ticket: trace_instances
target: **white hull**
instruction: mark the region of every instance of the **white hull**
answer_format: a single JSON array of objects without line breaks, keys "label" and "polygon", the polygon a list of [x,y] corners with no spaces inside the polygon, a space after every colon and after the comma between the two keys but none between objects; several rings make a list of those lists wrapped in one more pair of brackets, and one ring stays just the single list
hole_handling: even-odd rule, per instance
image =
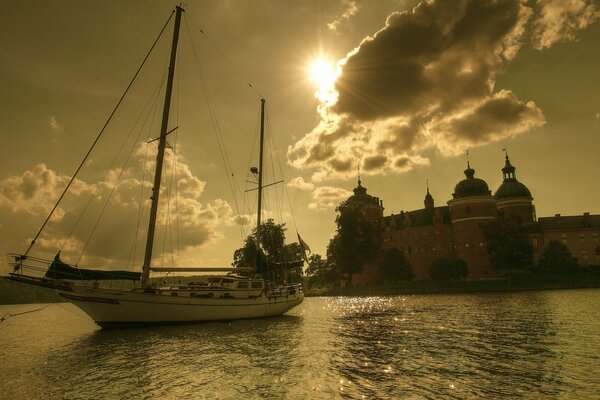
[{"label": "white hull", "polygon": [[255,298],[205,298],[172,296],[134,291],[128,291],[78,286],[72,286],[72,291],[66,291],[58,290],[60,295],[84,311],[99,325],[103,327],[150,324],[165,324],[184,323],[269,317],[283,314],[303,301],[304,295],[301,291],[289,295],[271,296],[259,296]]}]

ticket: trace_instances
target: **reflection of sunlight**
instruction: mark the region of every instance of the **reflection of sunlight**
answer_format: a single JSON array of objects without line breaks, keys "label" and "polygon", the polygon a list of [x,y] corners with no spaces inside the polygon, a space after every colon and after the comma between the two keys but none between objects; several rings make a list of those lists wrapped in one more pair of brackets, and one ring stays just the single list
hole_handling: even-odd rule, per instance
[{"label": "reflection of sunlight", "polygon": [[335,81],[338,75],[338,70],[328,61],[322,58],[314,60],[310,67],[310,75],[314,83],[318,85],[318,89],[315,93],[315,97],[325,105],[332,105],[337,99],[338,93],[335,91],[334,86]]}]

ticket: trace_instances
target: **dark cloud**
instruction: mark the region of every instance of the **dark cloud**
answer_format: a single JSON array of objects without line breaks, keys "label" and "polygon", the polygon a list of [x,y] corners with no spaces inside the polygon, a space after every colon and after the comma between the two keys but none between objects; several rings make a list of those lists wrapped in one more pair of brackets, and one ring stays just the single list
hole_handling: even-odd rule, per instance
[{"label": "dark cloud", "polygon": [[312,131],[287,150],[291,164],[299,168],[321,168],[312,177],[317,181],[336,176],[348,176],[359,165],[368,173],[378,173],[386,170],[403,171],[428,162],[422,155],[433,148],[446,155],[455,155],[463,152],[465,147],[472,147],[524,133],[545,123],[542,111],[532,101],[524,102],[509,90],[494,92],[495,78],[517,54],[533,12],[524,0],[464,0],[459,1],[422,1],[412,10],[393,13],[388,17],[384,28],[364,40],[339,63],[339,74],[329,98],[320,93],[321,105],[319,109],[321,121]]},{"label": "dark cloud", "polygon": [[364,169],[366,171],[377,170],[384,166],[387,162],[388,160],[386,156],[374,156],[370,157],[366,157],[363,163]]}]

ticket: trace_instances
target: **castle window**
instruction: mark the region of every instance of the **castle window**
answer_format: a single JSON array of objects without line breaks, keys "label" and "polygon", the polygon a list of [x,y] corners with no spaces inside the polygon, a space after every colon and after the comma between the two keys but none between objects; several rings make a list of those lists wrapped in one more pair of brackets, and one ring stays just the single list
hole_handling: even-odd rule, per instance
[{"label": "castle window", "polygon": [[537,247],[538,246],[538,242],[537,238],[533,238],[532,241],[534,247]]},{"label": "castle window", "polygon": [[580,242],[584,242],[585,240],[585,235],[584,233],[580,233],[579,236],[579,238]]},{"label": "castle window", "polygon": [[592,236],[594,242],[598,242],[599,238],[599,234],[598,232],[594,232],[593,231]]}]

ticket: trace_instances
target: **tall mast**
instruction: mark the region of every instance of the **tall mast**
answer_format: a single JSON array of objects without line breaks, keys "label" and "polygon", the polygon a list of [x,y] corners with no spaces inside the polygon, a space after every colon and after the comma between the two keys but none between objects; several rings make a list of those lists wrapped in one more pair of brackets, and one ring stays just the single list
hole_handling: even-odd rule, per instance
[{"label": "tall mast", "polygon": [[260,230],[261,224],[262,202],[263,176],[263,159],[264,137],[264,126],[265,104],[265,99],[261,97],[261,120],[260,129],[259,152],[259,161],[258,184],[258,196],[257,219],[256,238],[257,254],[256,265],[256,269],[258,269],[258,265],[260,258]]},{"label": "tall mast", "polygon": [[151,199],[152,199],[149,222],[145,253],[141,279],[141,285],[146,286],[148,282],[152,257],[153,245],[160,190],[161,179],[167,132],[175,66],[180,26],[182,7],[177,6],[174,27],[168,75],[162,119],[156,162],[156,166]]}]

